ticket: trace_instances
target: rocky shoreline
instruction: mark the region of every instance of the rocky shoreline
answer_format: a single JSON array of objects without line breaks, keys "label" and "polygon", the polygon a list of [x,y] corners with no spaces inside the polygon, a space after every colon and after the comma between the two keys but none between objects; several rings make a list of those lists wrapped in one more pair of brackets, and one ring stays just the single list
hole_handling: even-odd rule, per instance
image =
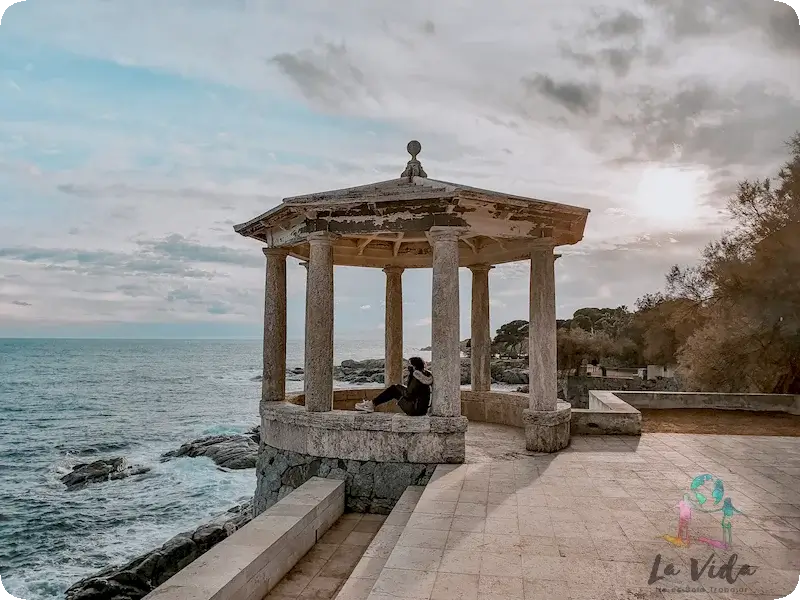
[{"label": "rocky shoreline", "polygon": [[176,535],[159,548],[141,555],[122,566],[110,566],[95,574],[77,582],[68,589],[65,594],[66,600],[139,600],[156,588],[218,543],[230,536],[252,519],[252,502],[248,501],[234,507],[194,530]]}]

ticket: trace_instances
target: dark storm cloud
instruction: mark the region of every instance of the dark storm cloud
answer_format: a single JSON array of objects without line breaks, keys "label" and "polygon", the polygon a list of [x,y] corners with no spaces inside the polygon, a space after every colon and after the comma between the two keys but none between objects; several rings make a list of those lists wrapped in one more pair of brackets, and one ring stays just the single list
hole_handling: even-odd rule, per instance
[{"label": "dark storm cloud", "polygon": [[[641,59],[653,64],[661,59],[662,52],[659,48],[645,46],[641,40],[645,29],[645,22],[642,17],[626,9],[609,15],[606,11],[594,11],[595,21],[587,25],[571,39],[560,44],[561,55],[582,67],[598,67],[610,70],[616,77],[624,77],[629,73],[634,62]],[[602,43],[600,47],[595,47],[598,42]]]},{"label": "dark storm cloud", "polygon": [[706,37],[726,35],[747,30],[756,30],[762,35],[767,43],[776,49],[796,52],[800,52],[800,26],[796,13],[787,5],[781,2],[760,0],[707,0],[701,4],[691,0],[646,0],[650,5],[659,11],[665,20],[668,33],[677,41],[698,37]]},{"label": "dark storm cloud", "polygon": [[644,20],[639,16],[628,10],[622,10],[612,16],[604,16],[600,15],[600,19],[597,24],[592,27],[590,31],[599,37],[607,39],[612,39],[624,36],[633,36],[641,34],[644,29]]},{"label": "dark storm cloud", "polygon": [[721,168],[731,164],[768,165],[785,156],[786,150],[784,143],[792,134],[800,122],[800,101],[754,84],[746,85],[733,94],[716,89],[703,80],[691,79],[678,84],[672,95],[644,86],[626,100],[633,109],[610,116],[607,125],[618,130],[631,140],[632,152],[627,158],[638,160],[671,160],[679,155],[681,161],[699,163]]},{"label": "dark storm cloud", "polygon": [[282,73],[293,82],[304,96],[311,101],[320,102],[337,106],[346,102],[351,92],[364,89],[364,76],[361,70],[355,67],[346,47],[344,44],[338,45],[327,43],[316,49],[307,49],[293,53],[281,53],[272,57],[269,62],[277,66]]},{"label": "dark storm cloud", "polygon": [[213,246],[201,244],[190,240],[179,234],[172,234],[161,240],[154,240],[138,242],[139,246],[146,252],[180,262],[195,262],[225,264],[253,267],[259,267],[263,265],[263,259],[257,251],[240,251],[224,246]]},{"label": "dark storm cloud", "polygon": [[27,302],[16,300],[15,300],[10,303],[13,305],[24,307],[31,307],[32,305],[33,304]]},{"label": "dark storm cloud", "polygon": [[592,115],[598,113],[602,90],[598,85],[571,81],[563,82],[557,82],[548,75],[537,74],[531,77],[523,78],[522,83],[529,92],[538,94],[547,99],[558,104],[573,114],[579,114]]},{"label": "dark storm cloud", "polygon": [[[257,267],[263,264],[258,252],[244,252],[222,246],[205,245],[190,240],[178,234],[173,234],[162,239],[138,242],[139,250],[131,253],[102,250],[82,250],[67,248],[45,248],[25,246],[0,248],[0,258],[41,265],[48,269],[96,276],[115,275],[148,275],[161,276],[168,275],[198,279],[211,279],[220,275],[214,272],[196,268],[191,263],[201,263],[219,265],[236,265],[244,267]],[[137,289],[119,289],[128,295],[136,295]]]}]

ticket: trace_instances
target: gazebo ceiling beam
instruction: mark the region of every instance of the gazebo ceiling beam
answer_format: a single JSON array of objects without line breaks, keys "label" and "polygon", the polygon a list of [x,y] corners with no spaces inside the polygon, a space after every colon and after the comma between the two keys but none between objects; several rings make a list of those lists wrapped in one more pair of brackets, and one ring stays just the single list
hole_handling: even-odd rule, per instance
[{"label": "gazebo ceiling beam", "polygon": [[396,242],[395,240],[393,250],[393,255],[396,257],[398,254],[401,247],[404,236],[404,232],[401,232],[397,234]]},{"label": "gazebo ceiling beam", "polygon": [[363,255],[364,251],[368,245],[378,237],[378,234],[374,234],[362,240],[357,244],[358,252],[359,256]]}]

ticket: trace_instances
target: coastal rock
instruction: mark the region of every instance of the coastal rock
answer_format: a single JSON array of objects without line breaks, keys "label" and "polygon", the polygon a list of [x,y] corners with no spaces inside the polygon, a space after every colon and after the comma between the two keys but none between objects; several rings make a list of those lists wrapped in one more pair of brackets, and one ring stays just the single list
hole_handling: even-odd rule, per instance
[{"label": "coastal rock", "polygon": [[90,483],[117,480],[150,472],[150,468],[138,465],[128,466],[124,458],[116,457],[115,458],[98,460],[91,463],[76,464],[71,472],[61,477],[61,481],[67,486],[68,491],[75,491]]},{"label": "coastal rock", "polygon": [[384,383],[384,367],[385,363],[384,359],[370,359],[362,361],[346,360],[339,365],[334,367],[334,378],[338,381],[357,384],[380,383]]},{"label": "coastal rock", "polygon": [[162,462],[172,458],[188,456],[193,458],[203,456],[211,458],[219,467],[238,470],[242,469],[255,468],[258,450],[258,443],[254,438],[254,434],[250,432],[245,435],[221,435],[204,437],[182,445],[178,450],[168,452],[162,455]]},{"label": "coastal rock", "polygon": [[247,502],[236,506],[204,525],[191,532],[182,533],[172,538],[159,548],[138,557],[123,566],[110,566],[72,585],[65,593],[66,600],[139,600],[218,543],[228,537],[252,519],[252,502]]}]

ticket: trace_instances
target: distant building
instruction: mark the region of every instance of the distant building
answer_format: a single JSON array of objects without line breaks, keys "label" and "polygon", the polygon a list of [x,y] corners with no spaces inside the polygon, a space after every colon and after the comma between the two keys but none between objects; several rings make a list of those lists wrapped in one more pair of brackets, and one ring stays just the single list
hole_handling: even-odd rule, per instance
[{"label": "distant building", "polygon": [[[653,380],[660,378],[675,378],[676,366],[674,365],[648,365],[646,368],[646,379]],[[640,369],[642,372],[644,369]]]}]

